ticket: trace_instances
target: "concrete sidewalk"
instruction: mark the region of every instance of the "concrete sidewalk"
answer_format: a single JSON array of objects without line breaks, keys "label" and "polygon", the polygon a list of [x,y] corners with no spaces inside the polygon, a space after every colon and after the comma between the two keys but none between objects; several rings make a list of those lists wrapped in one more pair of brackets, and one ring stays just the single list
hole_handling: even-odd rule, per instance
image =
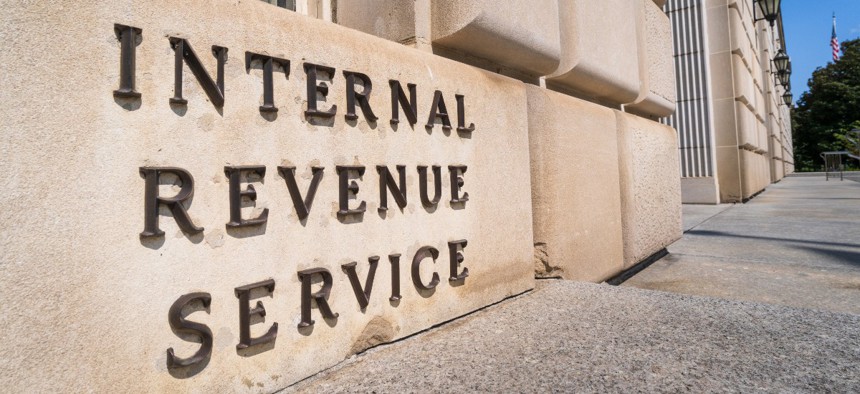
[{"label": "concrete sidewalk", "polygon": [[850,181],[826,180],[822,177],[789,177],[774,185],[746,204],[711,206],[684,206],[685,233],[683,238],[668,248],[670,254],[627,281],[622,285],[658,290],[860,314],[860,183]]},{"label": "concrete sidewalk", "polygon": [[685,207],[685,237],[669,248],[671,254],[619,287],[563,281],[540,281],[536,290],[395,343],[374,348],[287,389],[285,392],[659,392],[707,392],[724,391],[807,392],[811,391],[860,392],[860,279],[860,183],[809,178],[787,178],[746,205]]},{"label": "concrete sidewalk", "polygon": [[744,392],[860,392],[860,316],[594,284],[552,280],[530,293],[396,343],[372,349],[289,389],[284,392],[368,392],[389,393],[412,392]]}]

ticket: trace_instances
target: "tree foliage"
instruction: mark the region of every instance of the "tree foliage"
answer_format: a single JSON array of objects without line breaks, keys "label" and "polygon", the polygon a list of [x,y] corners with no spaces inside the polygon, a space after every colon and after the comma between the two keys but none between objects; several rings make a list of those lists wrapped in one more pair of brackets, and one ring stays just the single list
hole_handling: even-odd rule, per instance
[{"label": "tree foliage", "polygon": [[795,165],[798,171],[815,171],[824,165],[819,153],[826,151],[856,150],[856,145],[850,141],[858,136],[849,133],[860,125],[860,38],[842,42],[843,55],[840,60],[825,67],[816,69],[808,82],[809,91],[802,94],[792,113],[794,152]]}]

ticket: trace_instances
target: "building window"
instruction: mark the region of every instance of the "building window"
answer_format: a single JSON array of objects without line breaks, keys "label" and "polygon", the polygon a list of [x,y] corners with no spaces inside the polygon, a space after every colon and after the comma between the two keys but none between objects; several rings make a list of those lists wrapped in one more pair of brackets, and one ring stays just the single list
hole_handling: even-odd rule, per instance
[{"label": "building window", "polygon": [[336,8],[336,0],[261,0],[263,1],[304,15],[332,22],[335,20]]},{"label": "building window", "polygon": [[296,1],[294,0],[261,0],[271,4],[272,4],[282,8],[285,8],[294,11],[296,11]]}]

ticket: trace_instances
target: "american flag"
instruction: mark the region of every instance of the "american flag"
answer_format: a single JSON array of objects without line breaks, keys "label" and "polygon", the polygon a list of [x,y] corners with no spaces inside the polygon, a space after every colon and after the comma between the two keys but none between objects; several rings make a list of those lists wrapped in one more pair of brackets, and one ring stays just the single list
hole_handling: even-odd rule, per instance
[{"label": "american flag", "polygon": [[833,61],[835,62],[839,60],[840,45],[837,37],[836,30],[836,19],[834,13],[833,20],[833,25],[831,43]]}]

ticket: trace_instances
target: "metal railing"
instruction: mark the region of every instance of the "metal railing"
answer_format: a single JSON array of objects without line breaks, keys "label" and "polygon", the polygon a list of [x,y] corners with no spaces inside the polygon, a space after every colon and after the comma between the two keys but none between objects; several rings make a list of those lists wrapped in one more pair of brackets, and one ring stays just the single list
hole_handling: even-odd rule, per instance
[{"label": "metal railing", "polygon": [[860,158],[848,151],[832,151],[821,153],[820,156],[825,160],[825,172],[826,180],[829,180],[832,173],[834,178],[835,178],[837,172],[840,180],[840,181],[844,180],[844,165],[842,161],[842,155],[859,160]]}]

